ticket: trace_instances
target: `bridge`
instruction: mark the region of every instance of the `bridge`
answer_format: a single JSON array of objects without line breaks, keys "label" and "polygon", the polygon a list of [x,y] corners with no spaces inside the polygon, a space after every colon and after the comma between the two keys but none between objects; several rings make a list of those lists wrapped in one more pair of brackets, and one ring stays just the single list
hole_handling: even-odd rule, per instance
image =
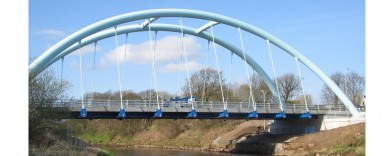
[{"label": "bridge", "polygon": [[[223,102],[219,101],[198,101],[193,104],[197,113],[196,117],[188,117],[188,113],[192,109],[190,104],[187,102],[177,102],[163,103],[161,108],[162,114],[160,118],[155,115],[158,105],[156,101],[140,100],[125,100],[124,103],[125,103],[124,107],[126,111],[126,116],[123,118],[118,118],[118,112],[121,108],[121,104],[120,100],[97,100],[90,101],[88,99],[86,107],[88,111],[88,115],[84,118],[81,118],[79,112],[82,107],[82,101],[75,99],[66,99],[55,102],[52,106],[60,110],[63,108],[68,108],[69,114],[68,116],[64,116],[61,118],[71,119],[215,119],[232,120],[241,119],[252,120],[257,118],[249,118],[247,115],[253,111],[252,104],[248,102],[228,102],[228,107],[229,113],[227,117],[221,117],[220,113],[224,108]],[[346,110],[345,107],[340,106],[332,108],[327,105],[310,105],[308,108],[312,118],[316,119],[320,116],[337,113],[337,115],[343,114]],[[275,119],[275,117],[280,111],[276,103],[260,103],[255,105],[258,114],[258,118],[262,119]],[[277,119],[278,120],[284,120],[307,119],[307,117],[304,118],[300,115],[306,113],[306,108],[304,104],[294,105],[288,105],[284,108],[286,117]]]},{"label": "bridge", "polygon": [[[275,118],[280,111],[276,103],[260,103],[256,104],[258,118],[249,118],[246,114],[250,114],[252,110],[250,102],[229,102],[228,106],[229,113],[227,117],[220,117],[221,111],[224,107],[223,102],[214,101],[198,101],[194,104],[197,111],[196,117],[188,117],[188,113],[192,109],[188,102],[177,102],[163,103],[161,110],[163,112],[160,117],[156,117],[156,110],[158,107],[157,101],[139,100],[125,100],[125,104],[126,116],[122,118],[118,118],[118,112],[121,108],[121,104],[120,100],[87,100],[85,106],[88,111],[88,116],[81,118],[79,112],[82,107],[82,101],[78,99],[65,99],[54,102],[52,106],[54,110],[60,112],[57,117],[63,119],[123,119],[208,119],[231,120],[256,120],[260,119],[274,121],[270,125],[269,132],[273,134],[298,134],[315,132],[321,130],[331,129],[365,121],[364,118],[351,119],[351,115],[346,107],[341,105],[336,106],[328,105],[312,105],[308,107],[310,114],[310,118],[301,116],[306,113],[306,108],[304,104],[288,105],[284,108],[286,117],[282,118]],[[364,113],[365,109],[359,109],[359,112]]]},{"label": "bridge", "polygon": [[[53,104],[57,108],[65,108],[70,109],[71,115],[64,118],[77,119],[107,119],[111,118],[128,119],[142,119],[146,118],[165,119],[263,119],[290,120],[305,119],[309,120],[316,119],[321,119],[329,110],[319,105],[315,106],[311,106],[306,103],[306,99],[304,105],[286,105],[281,97],[273,61],[271,45],[276,46],[291,56],[296,61],[300,79],[300,85],[304,96],[305,94],[299,64],[302,63],[322,80],[338,97],[354,118],[361,115],[357,109],[339,87],[318,67],[309,59],[294,48],[278,38],[257,27],[239,20],[213,13],[195,10],[177,9],[155,9],[128,13],[108,18],[90,25],[70,35],[51,47],[29,65],[29,75],[30,79],[34,78],[47,68],[57,61],[64,60],[65,56],[78,51],[80,55],[81,100],[63,100],[59,103]],[[131,101],[122,99],[122,85],[123,81],[120,75],[119,54],[117,54],[118,80],[120,95],[120,101],[109,101],[94,99],[85,99],[83,92],[81,58],[80,48],[91,44],[95,44],[95,54],[97,42],[111,37],[115,37],[116,43],[116,48],[118,48],[118,35],[126,35],[126,44],[128,33],[143,32],[149,32],[150,50],[153,56],[152,68],[153,74],[155,91],[158,93],[155,62],[156,42],[157,32],[163,31],[166,32],[181,33],[182,45],[181,57],[185,58],[186,72],[188,85],[191,86],[191,81],[189,77],[188,64],[186,52],[186,46],[183,40],[185,35],[190,35],[204,39],[208,41],[208,47],[212,42],[212,48],[216,59],[216,63],[221,89],[222,102],[213,102],[209,101],[205,102],[192,100],[194,96],[191,87],[189,87],[190,98],[184,103],[165,103],[157,96],[153,102],[147,101]],[[245,64],[246,77],[249,82],[249,86],[250,90],[248,102],[232,102],[225,99],[224,91],[222,85],[217,53],[216,44],[231,52],[231,57],[234,55],[243,60]],[[242,31],[263,39],[268,46],[268,50],[272,64],[273,80],[264,70],[255,59],[250,56],[246,50],[242,35]],[[248,65],[263,79],[271,93],[275,102],[271,104],[266,102],[258,104],[254,99],[252,88],[252,83],[249,77],[249,72]],[[229,26],[236,29],[239,34],[241,47],[237,47],[222,38],[215,35],[213,29],[217,25],[222,25]],[[196,28],[189,27],[182,24],[182,18],[202,20],[206,23],[203,26]],[[166,18],[176,18],[180,21],[180,25],[165,23],[156,23],[160,20]],[[141,20],[145,22],[123,26],[121,25]],[[152,32],[154,32],[154,43],[153,45]]]}]

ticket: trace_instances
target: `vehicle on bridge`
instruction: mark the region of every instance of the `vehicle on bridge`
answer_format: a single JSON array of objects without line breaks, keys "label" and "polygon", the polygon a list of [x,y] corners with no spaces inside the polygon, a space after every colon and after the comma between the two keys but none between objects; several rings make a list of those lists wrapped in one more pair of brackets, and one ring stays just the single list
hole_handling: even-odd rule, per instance
[{"label": "vehicle on bridge", "polygon": [[171,104],[175,106],[176,107],[191,107],[191,102],[194,102],[194,106],[195,108],[197,103],[196,101],[197,97],[196,96],[192,96],[192,98],[189,96],[182,97],[178,96],[175,97],[168,100],[169,99],[164,99],[163,103],[163,107],[169,107]]}]

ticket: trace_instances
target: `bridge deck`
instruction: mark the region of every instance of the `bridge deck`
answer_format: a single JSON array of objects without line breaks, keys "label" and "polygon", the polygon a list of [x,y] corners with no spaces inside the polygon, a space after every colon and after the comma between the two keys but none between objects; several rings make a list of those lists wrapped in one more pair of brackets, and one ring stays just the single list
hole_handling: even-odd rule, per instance
[{"label": "bridge deck", "polygon": [[[121,103],[119,100],[94,100],[92,101],[88,99],[84,104],[87,111],[87,119],[115,119],[118,115]],[[123,106],[126,112],[126,116],[125,119],[151,119],[153,117],[158,105],[156,101],[138,100],[123,100]],[[161,102],[160,105],[163,114],[161,118],[164,119],[193,119],[195,118],[187,118],[187,114],[191,111],[191,106],[186,102],[175,102],[167,103]],[[223,111],[223,106],[222,102],[205,102],[197,101],[194,105],[198,116],[195,119],[218,119],[219,113]],[[82,104],[81,100],[65,99],[56,102],[51,106],[59,112],[71,112],[66,115],[58,115],[65,119],[79,119],[80,112]],[[252,104],[247,102],[229,102],[227,106],[229,114],[229,118],[221,118],[224,119],[248,119],[247,117],[253,110]],[[325,115],[338,116],[348,114],[345,107],[339,106],[317,105],[309,105],[308,108],[312,118],[317,118],[321,115]],[[276,114],[280,113],[280,109],[278,105],[274,103],[256,103],[256,107],[259,119],[275,119]],[[283,109],[286,115],[286,119],[298,119],[302,113],[306,113],[306,108],[304,104],[296,105],[288,105]]]},{"label": "bridge deck", "polygon": [[[196,118],[188,118],[187,115],[191,110],[191,108],[164,107],[163,107],[161,109],[163,113],[161,119],[217,119],[219,114],[224,109],[218,108],[196,108],[197,116]],[[118,106],[96,106],[94,107],[86,107],[88,114],[86,118],[89,119],[115,119],[118,115],[120,107]],[[149,119],[154,118],[153,115],[157,108],[151,107],[125,107],[126,113],[126,119]],[[248,114],[254,110],[250,108],[228,108],[229,118],[219,118],[222,119],[247,119]],[[276,114],[280,113],[280,109],[274,108],[269,109],[258,109],[257,112],[260,119],[274,119]],[[300,114],[307,112],[303,110],[285,109],[286,119],[295,119],[299,118]],[[79,119],[79,114],[81,107],[70,107],[69,110],[71,115],[65,118],[72,119]],[[325,115],[327,110],[309,110],[313,118],[318,118],[318,115]]]}]

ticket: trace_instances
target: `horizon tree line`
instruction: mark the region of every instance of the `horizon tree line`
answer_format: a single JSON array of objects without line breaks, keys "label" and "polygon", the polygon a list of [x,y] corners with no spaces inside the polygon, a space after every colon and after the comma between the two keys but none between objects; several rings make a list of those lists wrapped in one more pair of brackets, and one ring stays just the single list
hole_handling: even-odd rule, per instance
[{"label": "horizon tree line", "polygon": [[[222,101],[222,93],[217,70],[209,67],[195,72],[190,76],[192,95],[197,97],[197,101]],[[355,106],[359,106],[363,98],[365,90],[365,78],[352,70],[346,76],[346,83],[344,74],[340,72],[336,72],[330,75],[330,77],[346,94],[351,101]],[[304,104],[304,97],[301,88],[299,77],[293,73],[287,73],[277,77],[280,97],[287,104]],[[225,101],[230,102],[246,102],[251,100],[249,82],[243,83],[227,83],[224,77],[224,73],[220,71],[222,85]],[[257,74],[257,73],[253,73],[250,78],[252,83],[252,91],[253,97],[256,103],[275,103],[276,101],[273,95],[263,79]],[[163,99],[167,99],[177,96],[166,91],[158,91],[158,95],[154,89],[146,89],[139,92],[135,92],[131,90],[126,90],[122,92],[122,99],[127,100],[156,100],[157,95]],[[321,91],[321,103],[324,104],[338,105],[342,103],[337,96],[330,89],[326,84],[323,84]],[[120,99],[120,95],[119,91],[112,91],[110,90],[105,92],[91,92],[85,93],[84,98],[91,98],[92,94],[94,99],[111,99],[116,100]],[[186,78],[186,82],[181,89],[182,93],[182,96],[190,96],[188,81]],[[311,93],[306,93],[305,95],[308,105],[313,104],[313,99]]]}]

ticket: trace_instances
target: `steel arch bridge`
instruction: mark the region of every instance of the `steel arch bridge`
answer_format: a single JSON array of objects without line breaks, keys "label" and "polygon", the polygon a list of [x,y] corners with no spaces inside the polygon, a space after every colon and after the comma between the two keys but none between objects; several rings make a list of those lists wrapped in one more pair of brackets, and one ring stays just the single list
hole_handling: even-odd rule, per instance
[{"label": "steel arch bridge", "polygon": [[[247,63],[263,78],[278,103],[281,110],[285,107],[284,102],[279,100],[276,86],[270,78],[258,64],[255,60],[246,54],[240,49],[227,42],[204,31],[214,25],[219,24],[223,24],[243,30],[266,40],[278,47],[292,56],[297,58],[301,62],[320,78],[340,99],[349,110],[354,117],[358,116],[361,114],[338,86],[318,67],[309,59],[303,55],[297,50],[291,46],[276,37],[257,27],[241,21],[232,18],[217,14],[208,12],[194,10],[178,9],[154,9],[128,13],[108,18],[90,25],[70,35],[53,46],[46,51],[33,62],[29,66],[29,75],[30,79],[33,78],[52,64],[67,55],[79,48],[77,44],[78,43],[82,46],[116,35],[116,33],[120,34],[144,31],[149,31],[149,26],[152,31],[162,31],[181,32],[181,27],[177,25],[167,24],[157,24],[152,22],[159,18],[168,17],[181,17],[207,20],[212,21],[197,29],[187,27],[183,27],[183,33],[199,37],[211,41],[214,39],[216,44],[219,44],[238,56],[242,59],[246,58]],[[117,25],[143,19],[147,19],[143,24],[133,25],[119,27],[115,30],[104,30]]]}]

